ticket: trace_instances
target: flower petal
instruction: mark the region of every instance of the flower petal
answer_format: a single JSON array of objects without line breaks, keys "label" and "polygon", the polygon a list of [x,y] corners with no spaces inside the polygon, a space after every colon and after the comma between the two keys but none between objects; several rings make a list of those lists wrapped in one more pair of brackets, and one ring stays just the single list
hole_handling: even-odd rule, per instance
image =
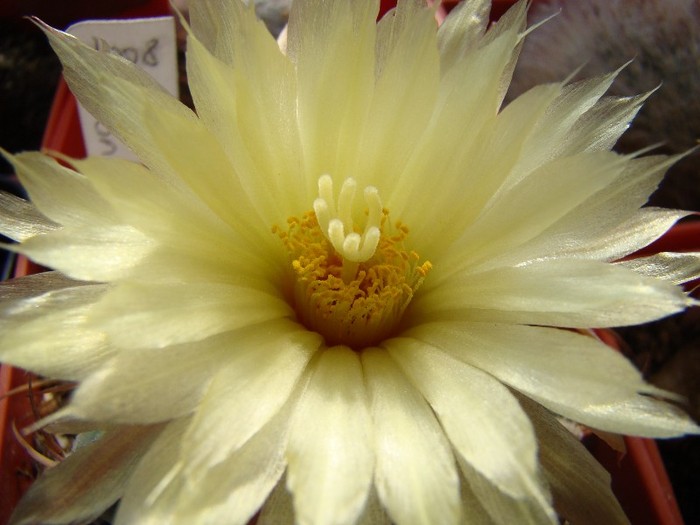
[{"label": "flower petal", "polygon": [[628,325],[646,322],[677,312],[694,303],[677,287],[668,282],[638,274],[620,266],[595,261],[579,260],[552,260],[533,263],[519,267],[503,268],[453,278],[442,286],[434,288],[416,298],[414,317],[422,320],[460,313],[464,319],[478,320],[482,319],[527,324],[586,328]]},{"label": "flower petal", "polygon": [[437,347],[458,359],[480,368],[557,413],[595,428],[618,433],[663,437],[699,431],[686,415],[666,403],[656,401],[639,393],[664,393],[643,381],[639,373],[628,361],[593,338],[562,330],[540,327],[482,323],[445,322],[420,326],[410,331],[410,335]]},{"label": "flower petal", "polygon": [[[55,271],[47,271],[0,282],[0,306],[4,315],[19,315],[36,317],[37,308],[22,308],[25,302],[30,302],[41,296],[40,302],[49,308],[79,304],[83,302],[79,298],[76,302],[74,293],[62,294],[66,289],[89,285],[89,283],[75,280]],[[93,291],[105,289],[99,285],[94,285]]]},{"label": "flower petal", "polygon": [[370,107],[371,125],[367,125],[362,137],[354,175],[360,185],[372,185],[378,188],[382,195],[389,195],[394,189],[396,174],[402,171],[429,124],[438,92],[439,74],[439,58],[435,42],[436,37],[434,11],[423,2],[417,1],[400,2],[396,9],[386,14],[378,23],[377,30],[375,73],[375,85]]},{"label": "flower petal", "polygon": [[531,497],[538,485],[535,436],[528,419],[511,393],[494,378],[479,370],[454,359],[423,342],[407,338],[393,338],[384,343],[391,356],[400,366],[431,405],[453,446],[461,457],[498,489],[518,498]]},{"label": "flower petal", "polygon": [[[0,360],[50,377],[73,380],[83,379],[104,363],[113,353],[103,334],[88,327],[85,321],[94,303],[106,291],[103,285],[88,285],[67,279],[53,272],[16,280],[0,285],[0,297],[10,297],[0,301]],[[43,291],[54,286],[55,290]]]},{"label": "flower petal", "polygon": [[151,423],[187,415],[195,409],[216,369],[211,363],[224,362],[236,344],[236,332],[213,337],[197,343],[140,351],[122,351],[82,382],[74,394],[72,401],[64,410],[66,414],[84,419],[130,423]]},{"label": "flower petal", "polygon": [[231,354],[226,363],[219,368],[199,405],[193,422],[184,438],[183,445],[187,451],[185,471],[193,480],[203,475],[206,470],[223,461],[247,441],[279,411],[297,385],[309,361],[322,342],[319,335],[303,329],[290,321],[269,323],[244,331],[236,337],[235,347],[228,350]]},{"label": "flower petal", "polygon": [[681,284],[696,279],[700,276],[700,252],[690,253],[691,252],[683,253],[662,252],[652,256],[633,259],[619,263],[619,265],[644,275],[669,281],[675,284]]},{"label": "flower petal", "polygon": [[488,266],[512,265],[561,258],[569,258],[611,261],[622,258],[648,245],[662,236],[679,220],[690,212],[649,207],[643,208],[632,214],[620,209],[624,206],[620,203],[617,212],[611,213],[596,207],[590,208],[584,216],[575,211],[533,240],[521,247],[489,261]]},{"label": "flower petal", "polygon": [[[270,256],[270,249],[277,246],[275,236],[270,233],[270,217],[252,201],[241,181],[241,174],[237,173],[219,143],[202,121],[190,114],[166,110],[148,105],[143,110],[144,132],[152,137],[153,145],[167,164],[165,168],[177,174],[208,207],[232,228],[237,243],[252,254],[256,254],[263,264],[266,256]],[[259,183],[267,180],[262,177]]]},{"label": "flower petal", "polygon": [[253,4],[246,6],[241,2],[218,2],[206,1],[194,4],[190,12],[193,35],[189,36],[187,62],[189,84],[198,115],[218,139],[241,180],[252,201],[265,210],[268,217],[280,222],[297,213],[300,207],[309,205],[306,185],[300,182],[300,157],[302,153],[296,116],[296,79],[294,69],[289,59],[283,55],[267,29],[256,16]]},{"label": "flower petal", "polygon": [[530,494],[519,497],[507,493],[501,490],[462,459],[458,458],[462,472],[471,490],[478,500],[480,507],[484,509],[495,523],[501,525],[510,525],[516,523],[520,525],[540,525],[544,524],[557,525],[559,521],[551,505],[548,491],[545,487],[543,482],[539,482],[531,487]]},{"label": "flower petal", "polygon": [[59,227],[54,222],[42,215],[34,205],[20,198],[8,193],[0,192],[0,229],[4,235],[16,241],[22,241],[34,236],[52,231]]},{"label": "flower petal", "polygon": [[462,506],[462,519],[461,523],[465,525],[495,525],[495,522],[481,504],[479,498],[470,487],[463,475],[460,478],[460,494]]},{"label": "flower petal", "polygon": [[[268,233],[270,225],[264,222],[242,189],[225,155],[215,139],[194,113],[165,91],[144,71],[127,60],[103,50],[95,50],[71,36],[46,26],[42,27],[64,67],[64,78],[81,104],[131,149],[135,152],[141,161],[167,185],[187,185],[216,213],[238,232],[239,240],[253,253],[270,246],[274,237]],[[271,238],[270,243],[260,242]]]},{"label": "flower petal", "polygon": [[453,276],[454,272],[468,268],[476,268],[481,263],[486,263],[504,253],[508,253],[538,236],[587,199],[607,186],[623,171],[624,160],[611,152],[592,152],[556,159],[541,166],[523,178],[512,188],[500,188],[480,215],[452,247],[441,263],[441,278],[425,284],[434,286]]},{"label": "flower petal", "polygon": [[568,257],[613,260],[621,258],[647,245],[661,236],[679,219],[686,216],[688,212],[647,207],[641,208],[662,179],[664,171],[680,157],[653,156],[627,160],[619,177],[604,189],[594,194],[526,245],[508,254],[504,254],[490,263],[496,265],[511,262],[516,264],[535,259],[549,259],[557,257]]},{"label": "flower petal", "polygon": [[75,279],[81,280],[103,282],[126,277],[132,274],[135,266],[152,251],[153,247],[151,240],[133,228],[126,226],[98,227],[86,224],[81,227],[65,228],[29,238],[20,245],[4,246],[8,249],[25,255],[39,264],[53,268]]},{"label": "flower petal", "polygon": [[612,491],[610,474],[599,464],[578,439],[571,434],[554,416],[541,406],[523,396],[519,396],[519,401],[529,416],[534,426],[540,445],[540,460],[546,478],[550,485],[554,499],[554,504],[560,516],[572,523],[603,523],[611,525],[621,525],[629,523],[621,507]]},{"label": "flower petal", "polygon": [[117,217],[125,224],[129,224],[171,249],[196,252],[203,258],[225,259],[230,273],[235,274],[243,270],[249,275],[259,268],[270,268],[259,263],[259,259],[241,248],[236,242],[237,234],[217,216],[190,190],[184,186],[167,185],[153,172],[140,164],[116,158],[93,157],[86,159],[69,161],[91,184],[95,192],[111,204]]},{"label": "flower petal", "polygon": [[40,522],[60,524],[88,521],[97,517],[120,497],[131,474],[139,459],[161,430],[160,426],[152,427],[124,427],[110,431],[94,443],[78,449],[58,465],[48,470],[33,484],[12,515],[11,521],[12,525],[21,525]]},{"label": "flower petal", "polygon": [[[178,461],[182,433],[190,422],[190,418],[182,418],[168,423],[139,462],[130,478],[117,512],[115,519],[115,525],[160,525],[171,516],[169,512],[164,516],[159,514],[160,508],[156,508],[150,503],[149,498],[173,469]],[[174,497],[169,511],[176,501]]]},{"label": "flower petal", "polygon": [[313,364],[311,380],[296,410],[292,424],[287,452],[288,467],[287,486],[293,494],[297,520],[301,524],[331,525],[336,524],[352,524],[362,512],[371,483],[373,462],[371,422],[359,357],[347,347],[332,347],[322,352]]},{"label": "flower petal", "polygon": [[654,391],[653,387],[644,382],[638,370],[623,356],[594,338],[565,330],[541,327],[491,323],[448,322],[424,324],[409,331],[411,336],[437,347],[458,359],[487,372],[507,384],[529,395],[535,392],[542,397],[556,398],[560,403],[585,405],[599,403],[621,395],[625,397],[641,391],[645,392]]},{"label": "flower petal", "polygon": [[[464,188],[471,186],[472,173],[478,179],[494,175],[490,169],[486,172],[473,161],[480,156],[485,142],[493,128],[501,101],[501,89],[516,53],[521,26],[526,22],[523,2],[507,23],[487,33],[478,52],[469,53],[441,79],[432,116],[419,142],[413,150],[403,169],[392,175],[392,183],[383,194],[388,209],[410,227],[413,239],[417,239],[421,246],[435,240],[435,225],[440,224],[441,234],[451,240],[454,235],[453,229],[461,232],[461,221],[472,209],[468,193],[466,203]],[[445,220],[445,210],[466,210],[458,215],[460,226]],[[430,205],[417,205],[425,201],[426,195],[430,195]],[[464,82],[469,82],[470,89],[464,90]],[[440,183],[435,185],[436,176]]]},{"label": "flower petal", "polygon": [[153,284],[130,282],[121,284],[111,290],[98,304],[90,319],[91,325],[105,331],[113,344],[128,349],[137,349],[153,347],[164,347],[168,345],[201,340],[212,335],[277,318],[291,316],[289,305],[280,298],[268,293],[252,289],[215,283]]},{"label": "flower petal", "polygon": [[356,522],[356,525],[394,525],[394,523],[385,510],[380,502],[375,490],[372,488],[368,496],[363,512]]},{"label": "flower petal", "polygon": [[297,110],[304,156],[307,195],[315,195],[315,185],[319,176],[328,172],[339,185],[346,177],[357,176],[354,168],[365,123],[369,115],[370,102],[374,86],[376,22],[379,4],[377,0],[358,2],[311,0],[292,4],[288,28],[287,53],[296,68],[298,88]]},{"label": "flower petal", "polygon": [[[580,134],[576,130],[589,111],[595,111],[595,107],[612,84],[621,70],[574,83],[564,86],[560,94],[539,121],[534,132],[529,136],[524,149],[528,154],[523,155],[510,176],[510,185],[514,185],[524,176],[551,159],[563,157],[581,152]],[[593,146],[598,139],[598,134],[593,134],[588,136]]]},{"label": "flower petal", "polygon": [[28,152],[7,157],[13,165],[18,176],[34,204],[40,212],[51,220],[63,226],[80,227],[90,225],[107,227],[121,224],[111,204],[100,196],[87,178],[73,170],[62,166],[54,159],[38,152]]},{"label": "flower petal", "polygon": [[257,525],[294,525],[295,521],[292,494],[286,489],[286,478],[283,477],[271,493],[260,513],[257,520]]},{"label": "flower petal", "polygon": [[460,515],[459,482],[455,461],[444,433],[426,401],[401,372],[385,351],[378,349],[369,349],[362,352],[362,362],[370,400],[374,426],[375,449],[377,456],[375,471],[375,485],[381,502],[387,509],[393,521],[399,525],[409,524],[458,523]]},{"label": "flower petal", "polygon": [[486,31],[489,20],[491,5],[490,0],[476,0],[469,2],[460,2],[452,10],[438,30],[438,39],[442,71],[447,71],[457,63],[464,55],[475,47]]},{"label": "flower petal", "polygon": [[[284,452],[288,434],[289,420],[298,396],[294,395],[286,406],[282,409],[254,436],[222,463],[213,467],[200,466],[205,470],[195,483],[184,474],[180,476],[185,482],[181,491],[178,503],[176,523],[184,525],[193,523],[217,525],[222,523],[245,525],[262,505],[283,474],[286,467]],[[183,449],[181,454],[186,461],[187,450]]]},{"label": "flower petal", "polygon": [[647,396],[638,395],[623,399],[617,399],[604,403],[584,407],[574,406],[566,406],[553,400],[530,396],[544,406],[555,412],[575,421],[579,421],[593,428],[613,433],[644,437],[661,438],[677,437],[686,434],[700,434],[700,427],[688,416],[686,412],[668,403]]},{"label": "flower petal", "polygon": [[104,281],[125,274],[152,248],[150,239],[134,228],[123,223],[114,211],[110,203],[101,197],[87,179],[75,171],[62,167],[54,159],[38,153],[25,153],[9,157],[35,205],[42,214],[64,227],[60,229],[45,228],[46,232],[28,238],[20,245],[12,245],[7,248],[22,253],[40,263],[59,270],[76,279]]}]

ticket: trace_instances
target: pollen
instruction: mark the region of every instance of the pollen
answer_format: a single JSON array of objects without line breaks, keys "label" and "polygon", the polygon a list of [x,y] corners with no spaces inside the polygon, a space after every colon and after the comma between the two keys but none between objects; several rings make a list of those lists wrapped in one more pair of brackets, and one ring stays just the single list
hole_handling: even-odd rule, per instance
[{"label": "pollen", "polygon": [[[382,208],[377,189],[371,186],[364,189],[365,208],[361,214],[353,207],[357,185],[353,179],[346,179],[335,202],[331,177],[324,175],[319,180],[319,197],[313,202],[313,209],[297,217],[288,218],[287,229],[273,228],[284,244],[290,256],[291,299],[299,321],[324,337],[328,345],[345,345],[357,350],[376,344],[395,333],[405,310],[431,268],[430,261],[421,262],[418,254],[405,248],[409,229],[400,222],[390,223],[388,210]],[[354,219],[356,213],[364,218],[363,225]]]}]

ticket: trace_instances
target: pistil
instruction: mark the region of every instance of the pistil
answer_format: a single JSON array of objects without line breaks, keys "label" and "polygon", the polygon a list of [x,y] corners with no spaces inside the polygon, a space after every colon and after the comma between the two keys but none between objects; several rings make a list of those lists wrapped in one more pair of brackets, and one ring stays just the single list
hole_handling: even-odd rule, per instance
[{"label": "pistil", "polygon": [[344,182],[339,193],[337,207],[334,200],[332,178],[328,175],[323,175],[318,180],[319,196],[314,202],[313,206],[319,226],[323,234],[343,260],[342,280],[347,284],[356,277],[360,263],[369,260],[374,254],[379,243],[382,214],[382,206],[378,190],[372,186],[365,187],[364,197],[367,208],[367,217],[362,234],[354,230],[353,209],[357,185],[356,181],[352,178],[347,178]]},{"label": "pistil", "polygon": [[[313,202],[313,210],[288,219],[288,229],[273,228],[285,244],[291,258],[293,306],[301,323],[323,335],[328,345],[342,344],[357,350],[376,344],[394,333],[408,304],[431,268],[430,262],[419,263],[418,254],[405,248],[408,228],[400,223],[390,224],[387,210],[383,208],[377,189],[371,186],[364,189],[365,210],[355,208],[356,180],[347,178],[342,185],[336,201],[330,176],[324,175],[319,180],[319,197]],[[356,220],[357,216],[366,218],[359,228]]]}]

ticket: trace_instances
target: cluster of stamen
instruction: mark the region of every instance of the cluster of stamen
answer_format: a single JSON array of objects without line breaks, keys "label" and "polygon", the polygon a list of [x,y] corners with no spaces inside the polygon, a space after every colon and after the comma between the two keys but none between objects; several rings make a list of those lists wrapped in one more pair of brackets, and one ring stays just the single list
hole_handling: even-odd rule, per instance
[{"label": "cluster of stamen", "polygon": [[353,179],[345,179],[338,196],[337,205],[333,195],[333,183],[329,175],[319,178],[319,197],[313,203],[314,210],[288,219],[287,231],[273,228],[283,241],[291,257],[294,308],[301,322],[321,334],[329,345],[342,344],[357,350],[375,344],[394,333],[399,324],[403,313],[431,267],[429,262],[419,263],[419,255],[406,249],[404,243],[409,229],[401,223],[390,224],[387,210],[383,209],[377,188],[367,187],[364,191],[364,200],[366,205],[364,225],[360,228],[353,219],[353,206],[357,185]]}]

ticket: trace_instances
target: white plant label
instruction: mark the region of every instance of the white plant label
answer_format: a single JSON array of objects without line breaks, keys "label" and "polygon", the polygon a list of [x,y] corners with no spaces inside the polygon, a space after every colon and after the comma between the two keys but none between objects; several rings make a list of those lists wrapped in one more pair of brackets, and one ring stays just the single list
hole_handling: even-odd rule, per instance
[{"label": "white plant label", "polygon": [[[66,31],[97,50],[106,46],[113,52],[136,64],[147,72],[170,93],[178,97],[177,45],[174,19],[170,16],[163,17],[119,20],[91,20],[79,22],[69,27]],[[138,160],[131,150],[113,136],[105,126],[99,122],[84,108],[78,104],[79,118],[88,156],[111,156],[134,160]]]}]

